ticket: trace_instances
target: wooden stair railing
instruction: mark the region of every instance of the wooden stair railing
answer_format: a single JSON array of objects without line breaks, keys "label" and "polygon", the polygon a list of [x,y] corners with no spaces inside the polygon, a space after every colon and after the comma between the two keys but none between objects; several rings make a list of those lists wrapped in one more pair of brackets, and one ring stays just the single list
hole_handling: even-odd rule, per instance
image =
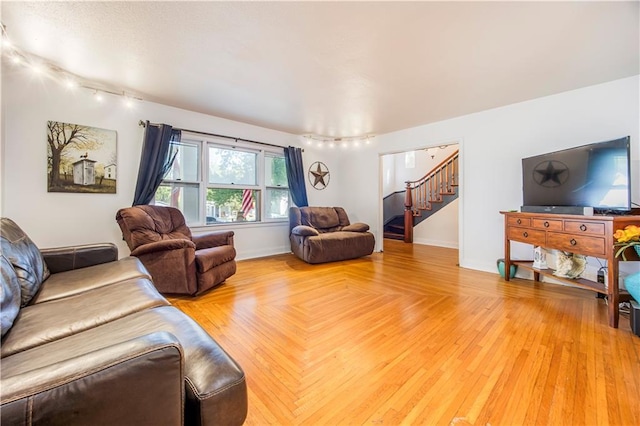
[{"label": "wooden stair railing", "polygon": [[422,211],[428,211],[433,209],[433,202],[443,202],[443,195],[451,194],[455,194],[454,187],[458,186],[459,170],[458,160],[459,156],[459,151],[457,150],[453,153],[420,179],[413,181],[406,181],[405,193],[404,232],[404,242],[413,243],[413,217],[420,216]]}]

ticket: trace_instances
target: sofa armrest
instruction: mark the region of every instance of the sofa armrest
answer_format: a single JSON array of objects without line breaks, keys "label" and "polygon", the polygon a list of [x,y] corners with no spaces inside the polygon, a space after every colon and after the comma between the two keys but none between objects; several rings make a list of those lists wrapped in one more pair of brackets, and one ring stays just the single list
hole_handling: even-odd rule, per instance
[{"label": "sofa armrest", "polygon": [[342,231],[353,232],[365,232],[369,230],[370,228],[368,224],[358,222],[346,226],[342,228]]},{"label": "sofa armrest", "polygon": [[195,244],[197,250],[221,246],[226,245],[234,246],[234,231],[215,231],[199,235],[193,235],[192,240]]},{"label": "sofa armrest", "polygon": [[0,418],[1,424],[30,424],[49,423],[75,425],[82,424],[181,424],[183,420],[184,374],[182,347],[175,336],[166,332],[156,332],[56,363],[2,379],[2,388]]},{"label": "sofa armrest", "polygon": [[298,225],[293,228],[291,232],[293,235],[304,236],[315,236],[319,235],[319,232],[315,229],[311,227],[304,225]]},{"label": "sofa armrest", "polygon": [[118,250],[116,245],[112,243],[100,243],[96,244],[92,244],[42,249],[40,250],[47,266],[52,273],[62,272],[92,266],[99,264],[115,261],[118,259]]},{"label": "sofa armrest", "polygon": [[164,251],[174,250],[189,249],[195,249],[195,245],[193,242],[186,239],[172,239],[170,240],[163,240],[150,243],[139,246],[131,252],[131,256],[139,257],[146,254]]}]

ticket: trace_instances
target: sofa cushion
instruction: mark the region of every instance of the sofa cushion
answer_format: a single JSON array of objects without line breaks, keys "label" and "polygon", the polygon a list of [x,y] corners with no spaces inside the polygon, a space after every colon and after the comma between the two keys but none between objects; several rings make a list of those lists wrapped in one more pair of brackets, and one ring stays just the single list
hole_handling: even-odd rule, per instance
[{"label": "sofa cushion", "polygon": [[369,225],[364,223],[359,222],[357,223],[351,224],[346,226],[342,228],[342,231],[353,232],[365,232],[369,230],[370,229]]},{"label": "sofa cushion", "polygon": [[311,264],[337,261],[357,258],[363,256],[370,255],[373,251],[375,244],[375,240],[373,234],[369,232],[354,232],[339,231],[335,232],[327,233],[317,236],[307,237],[304,260]]},{"label": "sofa cushion", "polygon": [[0,258],[1,278],[0,297],[0,318],[1,334],[3,337],[11,327],[20,310],[20,285],[16,273],[8,259],[1,255]]},{"label": "sofa cushion", "polygon": [[25,306],[33,297],[37,292],[43,281],[49,277],[50,273],[39,250],[27,235],[11,220],[7,218],[2,218],[0,225],[0,238],[2,253],[9,261],[13,266],[19,283],[21,288],[21,306]]},{"label": "sofa cushion", "polygon": [[335,210],[339,220],[339,226],[344,227],[344,226],[348,226],[350,223],[348,216],[344,208],[340,207],[333,207]]},{"label": "sofa cushion", "polygon": [[30,348],[67,337],[115,320],[135,312],[158,306],[168,305],[167,301],[159,294],[151,282],[143,278],[139,278],[121,282],[64,298],[28,306],[22,308],[13,326],[3,339],[0,354],[2,358]]},{"label": "sofa cushion", "polygon": [[333,207],[305,207],[300,208],[302,224],[316,229],[320,232],[330,232],[336,230],[340,225],[340,219],[336,211]]},{"label": "sofa cushion", "polygon": [[[0,408],[0,424],[5,425],[55,425],[74,426],[99,425],[182,425],[184,417],[184,390],[183,353],[176,337],[165,331],[143,335],[87,353],[69,347],[68,358],[33,369],[24,369],[17,374],[2,374],[2,404]],[[9,357],[26,360],[29,350]]]},{"label": "sofa cushion", "polygon": [[196,246],[196,250],[199,250],[212,247],[216,247],[226,245],[234,246],[234,231],[228,230],[223,231],[210,231],[202,234],[196,235],[192,235],[192,240]]},{"label": "sofa cushion", "polygon": [[146,278],[151,279],[150,275],[139,259],[132,257],[127,257],[114,262],[110,262],[93,266],[89,268],[83,268],[52,274],[43,284],[40,290],[32,300],[30,304],[35,304],[50,301],[77,294],[107,285],[135,278]]},{"label": "sofa cushion", "polygon": [[139,336],[160,331],[171,333],[177,338],[183,348],[185,356],[186,412],[185,424],[242,424],[247,414],[247,391],[244,373],[237,363],[194,321],[172,306],[164,306],[135,313],[128,316],[62,339],[33,348],[2,360],[2,378],[61,362],[75,356],[88,353],[123,342]]},{"label": "sofa cushion", "polygon": [[236,255],[236,251],[234,247],[229,245],[225,245],[223,246],[215,247],[199,250],[195,252],[195,259],[198,273],[201,274],[206,272],[215,267],[227,262],[234,261]]},{"label": "sofa cushion", "polygon": [[314,236],[319,235],[319,233],[316,229],[309,226],[303,225],[299,225],[294,227],[291,231],[292,234],[300,236]]}]

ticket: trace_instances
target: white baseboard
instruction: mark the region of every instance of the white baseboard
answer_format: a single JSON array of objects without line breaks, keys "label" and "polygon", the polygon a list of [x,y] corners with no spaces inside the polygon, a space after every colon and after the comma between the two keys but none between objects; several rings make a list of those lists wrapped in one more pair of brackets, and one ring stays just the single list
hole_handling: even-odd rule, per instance
[{"label": "white baseboard", "polygon": [[488,264],[484,262],[475,262],[471,261],[471,262],[460,259],[460,267],[467,269],[469,269],[486,272],[498,274],[499,273],[495,262]]},{"label": "white baseboard", "polygon": [[236,260],[243,260],[263,257],[281,254],[291,253],[291,249],[288,245],[286,246],[261,248],[257,250],[243,250],[242,252],[238,252],[236,256]]},{"label": "white baseboard", "polygon": [[440,247],[450,248],[457,249],[459,248],[458,242],[445,241],[426,239],[418,238],[414,238],[413,244],[414,243],[415,244],[428,245]]}]

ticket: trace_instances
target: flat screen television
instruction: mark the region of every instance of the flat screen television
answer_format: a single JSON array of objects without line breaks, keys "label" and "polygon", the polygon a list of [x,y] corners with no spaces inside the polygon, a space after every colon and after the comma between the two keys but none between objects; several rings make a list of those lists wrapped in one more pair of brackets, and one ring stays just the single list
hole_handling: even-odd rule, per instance
[{"label": "flat screen television", "polygon": [[631,210],[631,201],[630,140],[628,136],[618,139],[585,145],[522,159],[523,181],[523,206],[545,206],[562,207],[566,206],[585,207],[592,207],[596,213],[623,213]]}]

